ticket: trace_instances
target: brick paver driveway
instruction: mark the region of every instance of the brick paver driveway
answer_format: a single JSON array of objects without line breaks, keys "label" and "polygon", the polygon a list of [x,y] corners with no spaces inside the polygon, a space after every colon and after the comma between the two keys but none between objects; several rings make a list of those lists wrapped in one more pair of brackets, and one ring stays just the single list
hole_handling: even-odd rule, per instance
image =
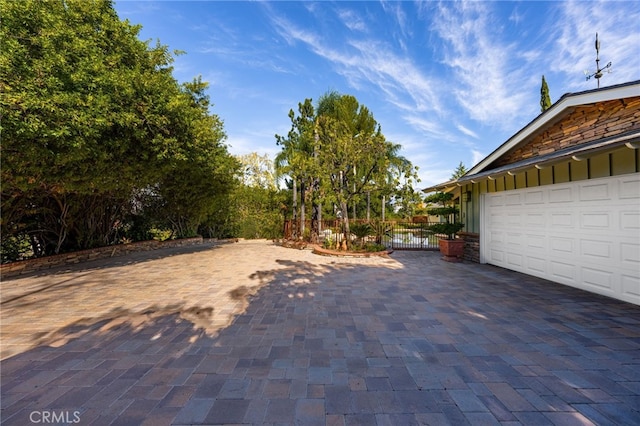
[{"label": "brick paver driveway", "polygon": [[234,244],[163,250],[79,265],[64,271],[2,282],[2,424],[26,425],[54,420],[74,424],[390,424],[534,424],[640,424],[640,307],[489,266],[441,262],[435,252],[396,252],[388,259],[349,260],[316,256],[307,251],[280,248],[264,241],[244,241]]}]

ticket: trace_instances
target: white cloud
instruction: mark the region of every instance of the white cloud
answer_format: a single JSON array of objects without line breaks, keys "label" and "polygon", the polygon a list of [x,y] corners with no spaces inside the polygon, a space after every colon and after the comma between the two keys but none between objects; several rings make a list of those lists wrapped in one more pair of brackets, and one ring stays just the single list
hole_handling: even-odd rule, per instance
[{"label": "white cloud", "polygon": [[373,39],[348,39],[339,47],[333,46],[322,37],[310,31],[299,28],[282,16],[272,15],[271,18],[277,32],[290,44],[303,43],[315,54],[330,62],[338,74],[342,75],[350,86],[358,90],[364,90],[370,86],[378,90],[384,95],[386,101],[394,105],[405,112],[404,120],[428,133],[435,132],[434,136],[441,136],[443,131],[419,118],[430,113],[441,117],[444,113],[444,108],[435,88],[440,86],[439,82],[433,78],[424,74],[416,64],[407,56],[398,54],[386,43]]},{"label": "white cloud", "polygon": [[481,152],[476,150],[472,150],[472,163],[471,167],[467,167],[467,169],[469,169],[477,164],[481,161],[487,156]]},{"label": "white cloud", "polygon": [[466,127],[461,124],[458,124],[456,127],[463,133],[468,136],[478,139],[479,137],[476,133]]},{"label": "white cloud", "polygon": [[556,72],[564,74],[564,86],[573,90],[582,90],[596,88],[596,81],[586,81],[583,71],[595,72],[596,65],[595,36],[596,32],[601,43],[600,56],[600,65],[601,69],[611,60],[613,73],[605,75],[601,80],[601,86],[605,86],[635,80],[640,78],[640,19],[640,9],[635,2],[615,2],[603,1],[585,2],[570,1],[558,3],[560,17],[556,25],[551,30],[552,55],[554,60],[551,64]]},{"label": "white cloud", "polygon": [[353,31],[357,31],[366,32],[368,28],[364,20],[357,14],[353,11],[348,9],[341,9],[337,12],[340,19],[346,27]]},{"label": "white cloud", "polygon": [[519,25],[521,22],[523,18],[521,14],[518,12],[517,8],[514,8],[514,9],[509,17],[509,20],[513,22],[517,25]]},{"label": "white cloud", "polygon": [[514,119],[527,113],[522,109],[527,100],[526,92],[522,90],[523,71],[510,61],[517,51],[513,44],[503,42],[497,29],[499,26],[493,20],[490,4],[479,2],[464,2],[452,4],[448,3],[440,4],[432,28],[445,43],[445,49],[443,55],[443,63],[452,69],[456,82],[452,87],[452,91],[458,104],[466,111],[470,118],[485,124],[506,128],[512,128]]},{"label": "white cloud", "polygon": [[442,121],[436,118],[430,120],[428,115],[406,114],[403,119],[414,128],[419,130],[426,135],[427,135],[426,142],[436,142],[440,143],[444,141],[453,141],[454,137],[447,130],[442,127]]}]

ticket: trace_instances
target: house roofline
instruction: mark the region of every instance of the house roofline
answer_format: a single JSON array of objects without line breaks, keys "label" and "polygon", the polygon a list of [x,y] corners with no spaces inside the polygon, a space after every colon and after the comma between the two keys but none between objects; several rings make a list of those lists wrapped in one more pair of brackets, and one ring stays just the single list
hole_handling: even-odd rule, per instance
[{"label": "house roofline", "polygon": [[524,171],[533,167],[542,168],[555,163],[569,159],[580,161],[586,157],[598,154],[605,151],[626,146],[630,149],[640,149],[640,130],[634,130],[629,132],[579,145],[571,146],[558,151],[541,156],[533,157],[493,169],[471,175],[466,174],[458,179],[445,182],[425,188],[422,191],[426,193],[437,191],[444,191],[470,183],[476,183],[485,179],[491,179],[509,173],[513,174]]},{"label": "house roofline", "polygon": [[539,115],[490,154],[469,170],[463,177],[479,174],[500,157],[513,149],[527,138],[548,124],[552,123],[568,109],[574,107],[587,104],[631,97],[640,96],[640,80],[634,81],[598,89],[593,89],[581,92],[564,94],[561,98],[548,109]]}]

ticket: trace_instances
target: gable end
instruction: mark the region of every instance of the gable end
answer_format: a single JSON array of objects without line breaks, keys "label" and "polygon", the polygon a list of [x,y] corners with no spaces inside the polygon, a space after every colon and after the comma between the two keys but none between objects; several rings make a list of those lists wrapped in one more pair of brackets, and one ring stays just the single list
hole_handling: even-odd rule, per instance
[{"label": "gable end", "polygon": [[594,103],[595,104],[577,106],[559,121],[526,140],[526,141],[497,159],[488,169],[503,166],[527,159],[551,153],[564,148],[604,138],[615,136],[636,129],[640,129],[640,97],[626,98]]}]

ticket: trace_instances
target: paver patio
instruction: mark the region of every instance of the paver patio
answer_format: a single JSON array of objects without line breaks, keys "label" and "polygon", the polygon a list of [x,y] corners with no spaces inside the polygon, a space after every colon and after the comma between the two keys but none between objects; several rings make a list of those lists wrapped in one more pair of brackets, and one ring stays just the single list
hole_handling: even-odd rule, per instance
[{"label": "paver patio", "polygon": [[469,263],[452,264],[441,261],[437,252],[396,252],[389,258],[347,259],[316,256],[308,251],[281,248],[264,241],[243,241],[233,244],[167,249],[78,265],[51,273],[3,281],[1,296],[1,424],[20,425],[42,422],[44,415],[74,424],[332,424],[433,424],[640,425],[640,307],[490,266]]}]

